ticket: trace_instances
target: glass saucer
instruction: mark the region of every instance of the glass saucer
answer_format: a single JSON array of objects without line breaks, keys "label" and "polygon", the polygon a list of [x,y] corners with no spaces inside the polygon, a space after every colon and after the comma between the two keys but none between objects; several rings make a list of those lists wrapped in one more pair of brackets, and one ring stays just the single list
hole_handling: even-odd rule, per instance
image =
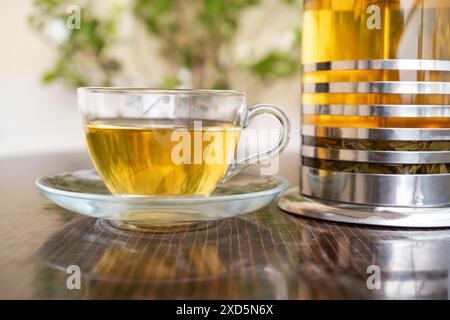
[{"label": "glass saucer", "polygon": [[110,220],[120,228],[131,229],[135,228],[144,229],[148,227],[160,227],[164,228],[176,225],[222,219],[240,215],[260,209],[268,204],[287,188],[288,184],[286,179],[276,176],[264,176],[242,172],[219,186],[211,196],[117,196],[110,193],[94,169],[87,169],[47,175],[37,179],[36,184],[40,191],[51,201],[64,208],[87,216]]}]

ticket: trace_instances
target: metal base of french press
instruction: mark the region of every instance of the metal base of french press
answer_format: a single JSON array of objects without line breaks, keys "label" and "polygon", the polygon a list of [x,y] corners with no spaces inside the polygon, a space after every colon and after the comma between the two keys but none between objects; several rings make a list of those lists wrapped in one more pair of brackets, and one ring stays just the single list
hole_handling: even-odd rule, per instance
[{"label": "metal base of french press", "polygon": [[298,186],[287,190],[281,197],[278,203],[278,207],[282,210],[294,214],[329,221],[357,224],[396,227],[416,227],[420,228],[441,227],[450,227],[450,207],[417,208],[407,207],[389,207],[362,205],[334,202],[306,197],[300,194]]}]

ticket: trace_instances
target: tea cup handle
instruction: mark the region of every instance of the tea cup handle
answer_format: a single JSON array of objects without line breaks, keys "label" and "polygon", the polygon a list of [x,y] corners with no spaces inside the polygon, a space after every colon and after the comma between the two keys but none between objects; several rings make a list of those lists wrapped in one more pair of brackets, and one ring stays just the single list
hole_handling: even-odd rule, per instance
[{"label": "tea cup handle", "polygon": [[275,106],[267,104],[259,104],[249,108],[248,116],[243,127],[244,131],[255,118],[261,115],[271,115],[281,126],[281,131],[277,143],[275,144],[267,150],[254,154],[240,160],[235,159],[235,163],[231,164],[227,172],[222,180],[223,183],[238,173],[244,168],[250,165],[255,164],[263,160],[269,159],[279,155],[288,144],[290,137],[291,126],[288,118],[284,112]]}]

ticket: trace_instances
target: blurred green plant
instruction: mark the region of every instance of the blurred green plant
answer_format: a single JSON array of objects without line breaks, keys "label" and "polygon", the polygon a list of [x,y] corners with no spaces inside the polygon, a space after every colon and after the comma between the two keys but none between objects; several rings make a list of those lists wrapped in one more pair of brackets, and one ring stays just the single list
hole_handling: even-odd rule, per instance
[{"label": "blurred green plant", "polygon": [[[294,75],[299,71],[299,56],[300,32],[299,26],[295,26],[292,31],[294,40],[286,50],[275,49],[250,63],[241,63],[233,60],[230,53],[232,42],[240,26],[239,23],[242,13],[247,9],[261,5],[263,0],[190,0],[188,6],[185,0],[133,0],[131,4],[131,10],[135,18],[143,23],[146,29],[159,43],[162,56],[173,66],[161,83],[161,87],[171,88],[183,85],[183,81],[180,77],[180,70],[188,70],[192,87],[203,88],[225,89],[231,87],[230,73],[235,70],[246,72],[263,82]],[[43,81],[47,83],[57,80],[61,80],[73,86],[92,85],[108,86],[115,83],[115,79],[120,77],[121,63],[107,53],[118,41],[118,32],[120,16],[127,8],[114,5],[108,14],[100,16],[96,15],[88,2],[81,2],[81,29],[65,29],[65,34],[57,40],[58,56],[52,69],[44,74]],[[30,18],[31,25],[42,34],[48,34],[55,25],[65,26],[67,15],[66,8],[74,2],[67,0],[34,0],[35,13]],[[293,6],[299,6],[298,0],[274,0]],[[97,72],[92,77],[92,69],[89,73],[83,68],[94,67]]]}]

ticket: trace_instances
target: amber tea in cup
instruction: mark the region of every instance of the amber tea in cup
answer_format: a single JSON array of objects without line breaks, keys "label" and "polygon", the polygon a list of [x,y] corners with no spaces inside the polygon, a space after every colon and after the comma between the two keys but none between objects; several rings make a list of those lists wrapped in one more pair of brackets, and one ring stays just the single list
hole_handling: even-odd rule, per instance
[{"label": "amber tea in cup", "polygon": [[173,151],[180,142],[173,139],[175,133],[181,129],[185,129],[189,140],[194,141],[195,130],[193,121],[150,120],[136,119],[137,120],[107,121],[101,120],[89,122],[85,127],[87,142],[91,156],[96,164],[97,168],[111,192],[121,194],[210,194],[226,173],[229,165],[233,159],[239,137],[240,127],[231,124],[208,121],[204,122],[202,128],[197,131],[202,144],[197,147],[190,143],[190,154],[193,160],[185,163],[173,163]]}]

